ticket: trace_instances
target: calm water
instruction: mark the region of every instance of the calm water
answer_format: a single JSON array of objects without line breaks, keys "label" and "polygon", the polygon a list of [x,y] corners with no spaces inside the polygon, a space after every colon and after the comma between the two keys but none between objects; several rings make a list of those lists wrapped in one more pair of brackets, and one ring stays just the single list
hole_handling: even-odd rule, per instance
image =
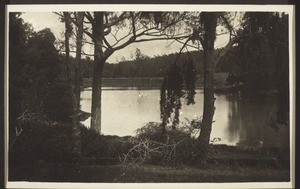
[{"label": "calm water", "polygon": [[[260,145],[286,148],[289,144],[289,129],[283,125],[277,130],[271,128],[269,122],[271,113],[277,111],[276,99],[272,98],[242,98],[238,95],[216,95],[214,121],[211,135],[211,139],[217,138],[221,139],[213,143],[246,146],[258,146]],[[149,122],[160,122],[160,110],[159,106],[160,94],[160,90],[139,90],[132,88],[104,88],[102,100],[102,133],[106,135],[120,135],[118,136],[134,135],[137,129]],[[187,106],[184,102],[180,114],[180,121],[185,122],[185,117],[190,120],[201,116],[203,105],[203,90],[198,90],[195,98],[196,104]],[[91,89],[88,88],[81,93],[81,109],[87,112],[91,112]],[[90,124],[90,118],[83,122],[88,128]]]}]

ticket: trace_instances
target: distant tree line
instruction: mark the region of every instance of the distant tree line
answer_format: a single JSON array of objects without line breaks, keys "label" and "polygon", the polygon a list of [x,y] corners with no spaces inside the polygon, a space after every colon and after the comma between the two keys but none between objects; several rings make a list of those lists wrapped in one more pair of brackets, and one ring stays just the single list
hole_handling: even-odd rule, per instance
[{"label": "distant tree line", "polygon": [[[153,57],[144,56],[143,58],[131,60],[123,60],[118,63],[108,63],[104,68],[103,74],[105,79],[106,78],[131,77],[164,77],[175,60],[178,53],[174,53],[170,54],[166,54],[160,55]],[[184,60],[188,57],[193,58],[197,75],[202,75],[203,69],[203,59],[201,58],[203,55],[203,51],[199,51],[183,52],[178,61],[184,63]],[[92,78],[93,64],[93,60],[87,56],[86,58],[82,59],[82,78]],[[228,70],[220,66],[216,67],[216,72],[228,72]],[[218,53],[221,49],[217,49],[214,53]]]}]

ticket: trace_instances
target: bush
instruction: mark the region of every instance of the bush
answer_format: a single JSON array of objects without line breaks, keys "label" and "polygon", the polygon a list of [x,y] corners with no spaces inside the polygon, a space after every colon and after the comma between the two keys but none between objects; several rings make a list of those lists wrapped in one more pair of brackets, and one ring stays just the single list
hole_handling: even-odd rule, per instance
[{"label": "bush", "polygon": [[158,123],[150,122],[143,127],[137,130],[137,136],[131,141],[133,146],[122,158],[122,162],[125,164],[140,163],[167,164],[188,164],[195,163],[201,156],[201,147],[197,139],[191,137],[190,130],[185,127],[180,127],[175,130],[167,130],[165,134],[162,134],[160,124]]},{"label": "bush", "polygon": [[102,136],[96,132],[87,128],[80,124],[76,125],[80,130],[81,155],[75,154],[72,133],[74,132],[73,125],[68,123],[60,123],[45,119],[38,119],[26,120],[22,122],[21,127],[23,129],[21,133],[10,150],[10,161],[11,165],[20,164],[27,165],[31,165],[38,160],[42,160],[57,163],[69,163],[75,156],[81,160],[85,160],[86,163],[108,164],[121,162],[125,164],[137,163],[168,164],[191,164],[197,162],[201,156],[201,147],[196,139],[192,138],[188,129],[181,127],[176,130],[169,130],[163,135],[161,131],[159,123],[149,123],[137,131],[137,137]]},{"label": "bush", "polygon": [[81,129],[81,152],[82,158],[86,160],[90,160],[95,163],[105,164],[109,163],[118,163],[119,161],[119,157],[128,152],[129,149],[132,148],[132,144],[129,141],[131,137],[106,136],[102,135],[101,135],[95,131],[94,131],[82,126]]},{"label": "bush", "polygon": [[21,124],[22,130],[21,134],[16,139],[14,144],[10,150],[10,161],[14,164],[24,164],[29,165],[36,160],[40,159],[48,161],[57,162],[69,162],[73,156],[72,151],[71,135],[72,127],[70,124],[60,124],[53,122],[50,124],[45,121],[27,120]]},{"label": "bush", "polygon": [[72,110],[72,106],[67,86],[66,84],[56,84],[52,86],[50,91],[49,92],[45,97],[44,102],[43,100],[44,107],[44,111],[48,117],[56,121],[65,122],[70,122],[71,120]]},{"label": "bush", "polygon": [[128,137],[124,137],[102,136],[98,133],[85,127],[80,124],[76,125],[80,130],[80,137],[81,153],[78,155],[74,150],[74,139],[72,135],[74,131],[72,124],[55,122],[48,119],[47,121],[46,116],[23,121],[20,125],[22,129],[21,134],[17,137],[10,150],[10,165],[31,165],[38,160],[42,160],[57,163],[68,163],[80,160],[90,160],[94,163],[115,163],[119,162],[119,157],[122,154],[127,153],[132,146]]},{"label": "bush", "polygon": [[107,147],[107,143],[106,145],[104,139],[103,141],[101,135],[95,131],[94,131],[82,126],[81,128],[80,126],[81,134],[81,150],[82,157],[86,159],[89,158],[98,158],[105,155]]}]

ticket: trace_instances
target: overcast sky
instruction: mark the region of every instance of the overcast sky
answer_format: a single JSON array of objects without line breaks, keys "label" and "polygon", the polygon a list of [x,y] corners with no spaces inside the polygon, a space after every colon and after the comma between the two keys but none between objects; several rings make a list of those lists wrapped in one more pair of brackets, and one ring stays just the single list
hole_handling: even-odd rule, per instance
[{"label": "overcast sky", "polygon": [[[164,40],[165,41],[157,41],[138,43],[132,44],[128,46],[121,50],[115,52],[108,60],[108,62],[113,63],[120,61],[123,56],[128,60],[132,58],[132,56],[137,48],[141,49],[141,53],[151,57],[160,55],[164,54],[168,54],[178,52],[182,46],[182,44],[177,42],[172,43],[172,41],[168,41]],[[40,13],[36,12],[27,12],[22,14],[23,21],[30,23],[33,27],[36,32],[45,28],[49,28],[54,34],[57,39],[63,39],[64,37],[63,33],[65,29],[64,28],[64,23],[60,22],[59,18],[56,14],[49,12]],[[215,44],[215,48],[219,48],[225,45],[228,41],[228,35],[222,35],[217,38]],[[84,51],[87,53],[92,53],[92,47],[85,45]]]}]

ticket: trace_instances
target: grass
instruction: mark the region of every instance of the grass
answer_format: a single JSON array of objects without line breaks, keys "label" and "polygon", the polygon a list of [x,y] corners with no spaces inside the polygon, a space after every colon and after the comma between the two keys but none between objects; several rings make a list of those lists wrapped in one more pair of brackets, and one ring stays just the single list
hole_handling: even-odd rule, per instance
[{"label": "grass", "polygon": [[[203,167],[179,166],[163,166],[149,165],[145,164],[128,166],[120,165],[88,165],[75,168],[75,167],[56,166],[52,163],[48,163],[42,168],[38,169],[30,175],[29,181],[66,182],[107,182],[128,183],[151,182],[264,182],[289,181],[289,171],[285,170],[270,168],[263,168],[259,169],[251,167],[230,166],[216,165],[210,165]],[[20,175],[24,175],[25,168],[20,168],[13,171]],[[15,180],[23,180],[21,177],[14,179]]]},{"label": "grass", "polygon": [[66,163],[65,164],[43,161],[36,161],[29,165],[13,166],[9,168],[9,181],[16,181],[51,182],[98,182],[119,183],[168,182],[248,182],[288,182],[290,177],[289,166],[289,159],[280,160],[277,152],[264,150],[260,151],[239,149],[235,147],[223,145],[213,145],[210,151],[207,164],[183,165],[184,164],[170,165],[157,165],[145,163],[139,164],[122,165],[117,162],[110,163],[106,162],[99,164],[99,162],[88,162],[76,164]]}]

